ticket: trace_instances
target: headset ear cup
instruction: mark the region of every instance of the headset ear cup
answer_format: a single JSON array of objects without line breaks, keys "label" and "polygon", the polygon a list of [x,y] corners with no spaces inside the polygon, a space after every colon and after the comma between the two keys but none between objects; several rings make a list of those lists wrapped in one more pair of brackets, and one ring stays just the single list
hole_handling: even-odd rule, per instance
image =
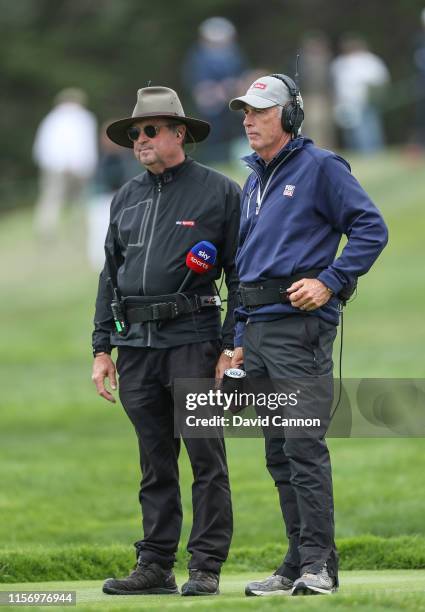
[{"label": "headset ear cup", "polygon": [[304,119],[304,112],[302,108],[297,104],[290,103],[283,109],[282,116],[282,128],[287,132],[297,136],[301,125]]},{"label": "headset ear cup", "polygon": [[294,110],[293,132],[297,135],[300,128],[303,122],[304,118],[304,112],[301,106],[297,105]]},{"label": "headset ear cup", "polygon": [[283,130],[288,133],[292,133],[293,131],[294,119],[296,111],[295,105],[291,101],[283,107],[281,121]]}]

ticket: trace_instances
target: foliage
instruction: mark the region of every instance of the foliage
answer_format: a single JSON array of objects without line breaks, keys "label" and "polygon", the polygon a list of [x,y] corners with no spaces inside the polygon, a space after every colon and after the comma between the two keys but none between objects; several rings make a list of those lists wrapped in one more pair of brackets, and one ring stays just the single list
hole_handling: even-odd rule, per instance
[{"label": "foliage", "polygon": [[[78,84],[88,92],[91,106],[101,121],[110,117],[126,115],[134,104],[136,90],[150,80],[182,90],[181,67],[186,51],[194,41],[199,23],[205,18],[215,14],[221,14],[233,20],[237,27],[241,43],[250,65],[268,70],[293,72],[295,52],[303,35],[308,31],[320,29],[329,35],[335,52],[340,35],[348,30],[356,30],[364,34],[373,48],[389,64],[394,81],[398,81],[412,75],[412,43],[419,26],[419,16],[423,0],[412,0],[408,2],[371,0],[367,3],[332,0],[271,0],[261,3],[255,0],[181,0],[177,5],[171,0],[154,3],[143,0],[36,0],[21,0],[14,2],[0,0],[0,68],[2,75],[2,99],[0,105],[2,151],[0,155],[0,170],[6,178],[0,193],[0,210],[10,194],[19,193],[19,203],[23,202],[22,195],[30,189],[34,171],[31,162],[31,146],[36,127],[51,105],[53,98],[60,88]],[[386,117],[394,141],[404,140],[406,131],[406,113],[410,111],[411,98],[402,114],[397,107]],[[190,108],[187,92],[183,92],[186,108]]]}]

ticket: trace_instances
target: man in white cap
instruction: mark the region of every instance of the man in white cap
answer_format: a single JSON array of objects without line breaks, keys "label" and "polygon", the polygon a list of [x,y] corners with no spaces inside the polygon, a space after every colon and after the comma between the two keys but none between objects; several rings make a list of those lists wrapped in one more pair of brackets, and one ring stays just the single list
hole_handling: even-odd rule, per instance
[{"label": "man in white cap", "polygon": [[[299,436],[286,427],[281,437],[264,428],[267,467],[276,484],[289,543],[288,550],[281,565],[271,577],[246,585],[246,595],[293,595],[334,592],[338,585],[338,558],[334,538],[334,517],[331,466],[325,437],[332,400],[332,348],[338,324],[340,304],[345,302],[359,276],[367,272],[387,242],[387,228],[378,210],[350,172],[349,164],[334,153],[318,148],[300,132],[304,114],[301,96],[296,83],[286,75],[276,74],[256,79],[244,96],[231,100],[230,109],[244,111],[244,125],[249,144],[255,153],[243,159],[252,171],[243,190],[239,244],[236,261],[240,282],[240,305],[238,309],[233,368],[244,364],[248,377],[271,379],[274,386],[282,379],[303,379],[310,384],[317,380],[326,392],[321,396],[310,394],[300,400],[295,408],[286,408],[290,417],[298,417],[301,410],[311,416],[323,416],[318,432],[307,428]],[[339,258],[335,259],[342,233],[349,238]]]},{"label": "man in white cap", "polygon": [[[174,594],[178,592],[172,569],[179,541],[182,523],[178,462],[180,443],[179,427],[175,434],[173,384],[176,378],[221,378],[231,361],[234,329],[233,317],[238,283],[234,263],[240,212],[240,190],[236,183],[219,173],[199,164],[185,155],[184,143],[204,141],[210,130],[208,122],[186,116],[176,92],[166,87],[147,87],[139,90],[132,116],[112,123],[107,129],[108,137],[119,145],[132,148],[137,159],[147,170],[122,186],[112,201],[109,228],[105,244],[106,264],[99,281],[93,338],[93,380],[100,396],[115,403],[114,395],[105,387],[105,377],[116,388],[115,365],[109,353],[117,346],[120,400],[137,433],[143,477],[139,495],[143,516],[144,538],[135,543],[137,562],[135,570],[125,579],[107,579],[102,590],[109,594]],[[182,595],[217,595],[221,566],[227,557],[232,534],[232,512],[224,441],[222,437],[210,438],[183,437],[194,475],[192,491],[193,523],[187,549],[190,555],[188,581],[182,587]],[[186,255],[198,241],[217,247],[217,263],[204,274],[187,276]],[[214,283],[221,275],[224,269],[229,301],[228,313],[222,327]]]}]

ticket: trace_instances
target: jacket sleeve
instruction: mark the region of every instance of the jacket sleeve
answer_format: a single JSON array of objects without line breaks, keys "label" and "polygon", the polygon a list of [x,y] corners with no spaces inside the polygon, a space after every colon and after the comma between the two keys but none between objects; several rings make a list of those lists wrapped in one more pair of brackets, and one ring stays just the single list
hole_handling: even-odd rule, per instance
[{"label": "jacket sleeve", "polygon": [[[111,283],[108,279],[112,276],[108,264],[108,258],[115,266],[117,271],[122,262],[122,258],[116,235],[115,227],[110,222],[105,242],[105,252],[107,256],[103,270],[100,274],[96,301],[94,321],[94,330],[92,336],[92,343],[93,351],[98,352],[106,352],[110,353],[113,348],[110,341],[110,335],[114,328],[114,322],[111,307],[113,296]],[[117,282],[115,277],[114,282]]]},{"label": "jacket sleeve", "polygon": [[241,190],[236,183],[231,182],[226,199],[225,224],[225,236],[223,244],[222,264],[225,275],[226,286],[228,290],[227,313],[222,327],[223,345],[226,348],[233,348],[234,342],[234,333],[235,325],[234,312],[238,304],[237,299],[237,294],[239,282],[236,270],[235,258],[238,242],[240,215]]},{"label": "jacket sleeve", "polygon": [[321,272],[318,278],[335,293],[339,292],[342,288],[356,281],[358,277],[368,272],[388,241],[388,230],[381,214],[368,195],[352,175],[345,162],[337,156],[333,156],[326,159],[323,165],[324,197],[319,199],[317,207],[320,212],[337,231],[346,235],[348,240],[339,257],[327,268]]}]

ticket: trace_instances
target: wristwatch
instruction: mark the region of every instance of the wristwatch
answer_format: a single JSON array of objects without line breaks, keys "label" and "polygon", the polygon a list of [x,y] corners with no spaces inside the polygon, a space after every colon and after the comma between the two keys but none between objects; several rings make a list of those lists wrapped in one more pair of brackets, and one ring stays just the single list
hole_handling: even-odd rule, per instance
[{"label": "wristwatch", "polygon": [[223,350],[223,354],[231,359],[234,355],[234,350],[232,350],[227,348]]}]

